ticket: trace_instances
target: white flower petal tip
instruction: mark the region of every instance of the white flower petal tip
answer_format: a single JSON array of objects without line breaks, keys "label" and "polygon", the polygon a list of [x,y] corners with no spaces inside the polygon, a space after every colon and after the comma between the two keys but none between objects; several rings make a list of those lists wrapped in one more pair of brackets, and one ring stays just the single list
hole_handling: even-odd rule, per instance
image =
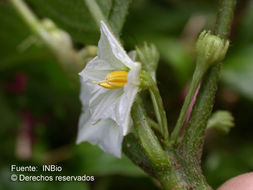
[{"label": "white flower petal tip", "polygon": [[[85,112],[80,115],[79,128],[77,142],[78,143],[85,141],[98,145],[102,150],[115,156],[120,158],[123,138],[130,130],[130,126],[132,122],[130,114],[132,106],[139,89],[140,81],[139,75],[141,68],[141,64],[132,60],[125,51],[117,39],[103,21],[101,21],[101,35],[98,46],[98,51],[97,56],[88,63],[83,71],[79,73],[82,79],[81,81],[82,87],[80,96]],[[123,78],[116,82],[117,77],[123,77],[121,76],[127,77],[126,82]],[[113,84],[109,82],[114,82]]]},{"label": "white flower petal tip", "polygon": [[94,145],[98,145],[104,152],[114,155],[116,157],[120,158],[121,156],[121,146],[123,138],[123,136],[118,126],[113,120],[109,119],[103,119],[95,123],[94,123],[90,120],[89,119],[89,113],[82,113],[82,114],[79,120],[79,126],[77,138],[76,143],[79,144],[83,142],[88,142]]},{"label": "white flower petal tip", "polygon": [[[135,65],[131,58],[129,57],[124,49],[120,43],[114,35],[103,21],[101,21],[101,37],[99,41],[99,44],[100,48],[98,48],[98,55],[99,57],[102,56],[105,58],[107,58],[109,54],[110,56],[109,49],[112,55],[113,53],[114,58],[118,63],[118,65],[122,64],[127,67],[129,68],[133,68]],[[99,50],[105,50],[104,48],[105,45],[107,49],[108,47],[108,50],[103,52]],[[106,55],[104,54],[109,53]]]}]

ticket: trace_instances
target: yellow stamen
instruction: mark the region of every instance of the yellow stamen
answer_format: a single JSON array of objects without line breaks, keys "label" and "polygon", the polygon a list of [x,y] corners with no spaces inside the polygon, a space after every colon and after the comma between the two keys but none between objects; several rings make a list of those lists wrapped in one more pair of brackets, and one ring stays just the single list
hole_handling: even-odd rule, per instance
[{"label": "yellow stamen", "polygon": [[105,88],[113,89],[120,88],[124,87],[124,86],[127,82],[127,80],[128,72],[124,71],[114,71],[108,74],[107,75],[105,80],[101,81],[94,81],[91,83],[96,84],[97,84]]}]

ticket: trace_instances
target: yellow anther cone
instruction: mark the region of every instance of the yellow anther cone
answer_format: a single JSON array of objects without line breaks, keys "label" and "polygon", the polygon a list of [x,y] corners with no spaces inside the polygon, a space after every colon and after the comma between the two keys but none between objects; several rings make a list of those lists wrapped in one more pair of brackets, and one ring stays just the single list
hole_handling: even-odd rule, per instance
[{"label": "yellow anther cone", "polygon": [[97,84],[105,88],[112,89],[120,88],[124,87],[124,86],[127,82],[127,80],[128,72],[124,71],[114,71],[108,74],[107,75],[104,81],[94,82],[92,83]]}]

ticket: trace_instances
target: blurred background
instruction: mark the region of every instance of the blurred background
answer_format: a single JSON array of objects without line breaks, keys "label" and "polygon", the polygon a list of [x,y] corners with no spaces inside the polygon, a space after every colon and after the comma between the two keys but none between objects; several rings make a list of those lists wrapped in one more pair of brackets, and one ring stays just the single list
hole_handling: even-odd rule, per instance
[{"label": "blurred background", "polygon": [[[36,189],[40,190],[55,189],[109,190],[123,189],[158,189],[157,184],[125,157],[118,159],[104,153],[98,148],[87,143],[75,145],[78,119],[81,108],[78,85],[72,85],[72,82],[46,47],[36,41],[31,33],[6,0],[0,0],[0,189],[11,190]],[[152,42],[158,47],[160,54],[160,62],[157,73],[158,83],[168,116],[169,126],[174,125],[183,101],[185,89],[189,83],[194,67],[194,43],[197,36],[203,28],[210,29],[214,26],[218,1],[209,0],[135,0],[130,3],[128,14],[121,35],[122,42],[127,50],[132,50],[137,45],[142,45],[143,41]],[[226,135],[213,131],[207,132],[202,165],[208,182],[215,188],[231,177],[253,170],[253,64],[253,0],[238,0],[237,7],[231,33],[231,47],[225,60],[221,75],[221,80],[216,98],[215,110],[229,110],[235,118],[235,127]],[[99,32],[82,0],[71,1],[55,0],[28,0],[27,2],[34,12],[41,18],[50,18],[60,27],[70,33],[76,49],[80,49],[85,45],[96,45],[99,38]],[[63,167],[62,175],[95,175],[95,182],[80,183],[76,182],[33,182],[15,183],[10,181],[10,164],[40,166],[44,164],[56,164]],[[103,11],[108,14],[111,4],[104,4]],[[50,173],[51,176],[58,173]],[[97,1],[103,4],[102,0]]]}]

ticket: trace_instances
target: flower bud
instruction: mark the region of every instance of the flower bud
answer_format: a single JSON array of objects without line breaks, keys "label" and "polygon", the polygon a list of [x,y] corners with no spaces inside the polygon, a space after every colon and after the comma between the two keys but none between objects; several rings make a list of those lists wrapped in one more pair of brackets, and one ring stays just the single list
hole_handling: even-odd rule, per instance
[{"label": "flower bud", "polygon": [[234,119],[231,113],[227,111],[219,110],[212,114],[212,115],[209,119],[207,125],[207,129],[212,128],[216,130],[225,134],[227,134],[230,130],[230,128],[234,127]]},{"label": "flower bud", "polygon": [[72,43],[71,38],[68,33],[58,28],[54,23],[54,22],[49,19],[43,19],[42,22],[42,24],[44,27],[55,41],[56,42],[60,45],[68,48],[72,47]]},{"label": "flower bud", "polygon": [[98,50],[97,46],[91,45],[87,46],[86,45],[85,49],[88,57],[95,57],[97,54],[97,48]]},{"label": "flower bud", "polygon": [[149,44],[145,42],[143,46],[140,47],[136,47],[137,59],[138,61],[142,63],[142,65],[143,69],[149,73],[152,77],[154,81],[156,81],[155,76],[156,71],[158,64],[159,58],[160,56],[158,51],[155,45],[153,44]]},{"label": "flower bud", "polygon": [[229,45],[229,41],[227,40],[222,39],[218,36],[211,34],[211,32],[209,31],[203,31],[199,36],[197,41],[196,44],[196,50],[197,56],[209,64],[209,65],[220,61],[224,58],[228,49]]}]

